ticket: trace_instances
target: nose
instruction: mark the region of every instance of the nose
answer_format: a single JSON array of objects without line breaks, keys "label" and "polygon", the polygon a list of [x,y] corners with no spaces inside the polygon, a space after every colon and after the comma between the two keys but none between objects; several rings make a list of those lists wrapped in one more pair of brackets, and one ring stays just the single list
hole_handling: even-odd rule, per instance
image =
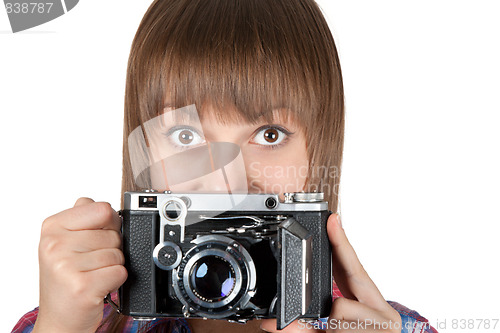
[{"label": "nose", "polygon": [[[179,182],[168,180],[171,190],[177,192],[227,193],[248,193],[247,178],[243,156],[240,148],[236,144],[225,142],[212,142],[202,149],[190,151],[191,157],[183,163],[179,163],[175,167],[181,171],[183,181]],[[184,164],[189,162],[189,165]]]}]

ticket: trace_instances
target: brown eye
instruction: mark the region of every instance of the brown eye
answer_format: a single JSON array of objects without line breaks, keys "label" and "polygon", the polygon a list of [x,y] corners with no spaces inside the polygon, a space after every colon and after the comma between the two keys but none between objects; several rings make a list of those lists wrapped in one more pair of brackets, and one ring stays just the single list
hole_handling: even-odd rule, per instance
[{"label": "brown eye", "polygon": [[265,130],[264,134],[264,138],[266,142],[270,143],[274,143],[278,140],[279,136],[279,133],[277,129],[273,128],[268,128],[270,129]]},{"label": "brown eye", "polygon": [[295,134],[279,126],[265,125],[256,130],[256,132],[251,141],[252,143],[256,144],[270,148],[274,148],[278,147],[282,144],[287,141],[290,136]]},{"label": "brown eye", "polygon": [[191,131],[186,130],[182,130],[179,134],[179,138],[178,136],[179,141],[183,144],[189,144],[193,141],[194,137]]}]

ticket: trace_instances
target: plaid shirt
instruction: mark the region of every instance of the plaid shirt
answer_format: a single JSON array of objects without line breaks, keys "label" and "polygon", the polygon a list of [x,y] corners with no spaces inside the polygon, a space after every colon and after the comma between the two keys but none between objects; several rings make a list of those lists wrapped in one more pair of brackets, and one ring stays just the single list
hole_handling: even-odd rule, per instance
[{"label": "plaid shirt", "polygon": [[[415,311],[409,309],[395,302],[387,301],[400,315],[402,320],[402,333],[439,333],[429,323],[427,319],[421,316]],[[191,331],[186,320],[182,318],[176,319],[157,319],[148,322],[136,321],[129,317],[125,326],[124,333],[132,333],[137,332],[140,327],[142,332],[146,324],[150,330],[161,322],[169,320],[171,324],[170,328],[172,333],[190,333]],[[33,310],[22,317],[13,329],[12,333],[28,333],[32,332],[38,313],[38,307]],[[105,304],[103,317],[106,318],[115,310],[109,304]],[[335,282],[333,288],[333,298],[343,297]],[[317,328],[326,328],[327,318],[317,322]],[[104,327],[97,332],[106,332],[106,327]],[[113,298],[116,299],[115,293]]]}]

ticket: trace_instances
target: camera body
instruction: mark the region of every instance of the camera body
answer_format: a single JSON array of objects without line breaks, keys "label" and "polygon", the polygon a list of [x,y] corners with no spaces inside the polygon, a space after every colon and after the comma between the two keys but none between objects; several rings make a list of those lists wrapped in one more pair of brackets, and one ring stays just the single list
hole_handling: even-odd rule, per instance
[{"label": "camera body", "polygon": [[257,318],[277,318],[277,329],[282,329],[297,318],[315,319],[329,316],[332,300],[331,250],[326,231],[326,222],[330,213],[321,193],[286,193],[282,202],[278,195],[260,194],[211,194],[144,191],[145,192],[125,192],[122,229],[125,263],[129,276],[120,290],[120,311],[126,315],[143,319],[161,317],[196,317],[227,320],[241,322]]}]

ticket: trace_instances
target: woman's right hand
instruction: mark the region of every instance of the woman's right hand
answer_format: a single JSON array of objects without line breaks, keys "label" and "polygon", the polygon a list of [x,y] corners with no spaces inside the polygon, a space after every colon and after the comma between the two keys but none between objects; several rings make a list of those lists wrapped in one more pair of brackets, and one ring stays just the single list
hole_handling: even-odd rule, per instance
[{"label": "woman's right hand", "polygon": [[127,272],[124,266],[124,257],[121,249],[121,218],[111,207],[108,203],[96,202],[88,198],[79,198],[73,208],[66,210],[48,218],[43,222],[39,250],[40,280],[40,295],[39,312],[33,332],[95,332],[101,322],[103,316],[104,298],[107,294],[116,290],[124,283],[127,277]]}]

